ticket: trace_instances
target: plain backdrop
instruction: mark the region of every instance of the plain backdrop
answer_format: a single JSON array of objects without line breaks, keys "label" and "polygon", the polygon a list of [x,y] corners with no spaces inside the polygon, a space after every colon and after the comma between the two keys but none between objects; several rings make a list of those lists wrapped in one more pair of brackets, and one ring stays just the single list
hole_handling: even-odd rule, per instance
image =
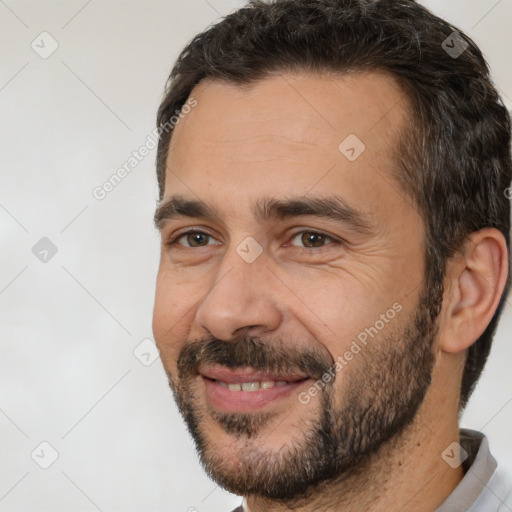
[{"label": "plain backdrop", "polygon": [[[155,115],[171,65],[188,39],[243,3],[225,0],[151,1],[80,0],[74,1],[0,1],[0,223],[1,229],[0,302],[1,351],[0,356],[0,511],[147,511],[230,511],[241,499],[225,492],[205,476],[172,398],[159,358],[153,362],[151,322],[155,280],[159,255],[159,239],[151,223],[157,197],[153,150],[101,201],[91,192],[107,180],[145,141],[155,126]],[[486,370],[462,420],[463,426],[482,430],[488,437],[495,456],[512,469],[512,344],[512,307],[509,299]],[[510,109],[512,93],[512,0],[430,0],[426,5],[467,32],[480,46],[491,64],[493,76]]]}]

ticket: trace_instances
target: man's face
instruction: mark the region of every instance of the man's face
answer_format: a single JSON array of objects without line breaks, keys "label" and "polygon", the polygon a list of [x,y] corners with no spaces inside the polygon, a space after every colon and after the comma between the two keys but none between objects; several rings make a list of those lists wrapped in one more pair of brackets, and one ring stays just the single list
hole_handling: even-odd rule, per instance
[{"label": "man's face", "polygon": [[237,494],[258,494],[276,498],[293,497],[308,485],[344,473],[398,432],[413,418],[428,387],[432,365],[432,343],[435,333],[423,308],[417,307],[424,288],[424,229],[420,217],[392,174],[397,170],[392,155],[405,120],[405,98],[391,78],[376,73],[350,76],[290,75],[268,78],[248,88],[220,82],[201,83],[192,93],[198,105],[175,127],[168,156],[165,192],[161,210],[162,248],[152,329],[177,402],[197,445],[206,470],[222,485]]}]

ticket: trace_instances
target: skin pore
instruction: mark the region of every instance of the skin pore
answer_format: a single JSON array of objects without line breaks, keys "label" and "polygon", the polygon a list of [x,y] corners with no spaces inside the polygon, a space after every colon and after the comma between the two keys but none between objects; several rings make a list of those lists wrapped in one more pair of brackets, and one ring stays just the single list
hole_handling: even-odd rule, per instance
[{"label": "skin pore", "polygon": [[[169,150],[164,198],[157,216],[163,237],[152,328],[177,402],[198,445],[207,471],[232,492],[246,485],[249,511],[309,510],[322,511],[398,510],[431,511],[441,504],[464,476],[461,466],[453,470],[440,456],[447,446],[458,439],[459,390],[466,348],[483,332],[498,304],[507,274],[506,246],[501,233],[491,229],[478,231],[448,264],[442,310],[436,326],[419,330],[424,270],[424,228],[420,214],[394,178],[393,148],[407,120],[407,100],[393,79],[379,72],[349,75],[292,74],[270,77],[246,88],[218,81],[201,83],[192,91],[198,105],[176,125]],[[366,451],[357,457],[333,450],[333,458],[340,461],[339,474],[309,486],[304,496],[274,498],[257,491],[257,473],[271,472],[274,460],[284,464],[267,481],[286,470],[297,472],[297,462],[315,441],[324,411],[328,411],[348,446]],[[222,363],[232,371],[256,370],[304,377],[286,395],[261,406],[220,403],[209,371]],[[345,356],[361,333],[374,325],[395,303],[401,306],[400,312],[383,325],[320,392],[311,395],[308,404],[299,400],[300,393],[307,393],[324,369]],[[338,147],[352,133],[365,145],[364,151],[352,162]],[[341,205],[336,218],[322,214],[318,204],[335,204]],[[414,420],[393,423],[395,417],[408,410]],[[262,251],[251,263],[242,257],[243,252]],[[312,211],[304,210],[304,201],[318,199]],[[364,429],[356,422],[366,413],[370,419]],[[371,432],[372,413],[380,428]],[[378,437],[387,425],[391,438]],[[295,202],[278,208],[272,201]],[[364,441],[349,445],[359,435]]]}]

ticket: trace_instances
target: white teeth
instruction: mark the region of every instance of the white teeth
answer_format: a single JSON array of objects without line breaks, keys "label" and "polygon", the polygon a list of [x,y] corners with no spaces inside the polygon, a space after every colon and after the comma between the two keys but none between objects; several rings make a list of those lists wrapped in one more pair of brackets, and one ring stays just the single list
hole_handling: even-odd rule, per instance
[{"label": "white teeth", "polygon": [[260,389],[260,383],[258,382],[248,382],[242,384],[242,390],[245,391],[255,391]]},{"label": "white teeth", "polygon": [[266,381],[258,382],[256,381],[252,382],[236,383],[232,384],[217,380],[217,382],[220,386],[228,389],[231,391],[242,391],[249,392],[256,391],[262,389],[270,389],[276,386],[285,386],[287,383],[287,381]]}]

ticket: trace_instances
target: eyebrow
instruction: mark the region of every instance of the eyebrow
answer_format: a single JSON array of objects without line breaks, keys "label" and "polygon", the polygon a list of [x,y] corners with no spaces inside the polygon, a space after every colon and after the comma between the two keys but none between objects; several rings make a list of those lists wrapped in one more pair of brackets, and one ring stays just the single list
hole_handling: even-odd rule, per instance
[{"label": "eyebrow", "polygon": [[[260,221],[283,219],[304,216],[311,216],[333,220],[352,226],[355,230],[364,234],[372,234],[374,230],[370,221],[365,213],[354,207],[349,205],[341,197],[331,195],[326,197],[306,197],[302,196],[285,199],[271,198],[269,197],[257,200],[253,205],[252,210],[253,216]],[[180,195],[176,195],[169,198],[158,207],[154,216],[154,222],[157,229],[161,229],[166,221],[181,217],[194,218],[216,221],[220,221],[220,217],[214,208],[202,201],[187,199]]]}]

